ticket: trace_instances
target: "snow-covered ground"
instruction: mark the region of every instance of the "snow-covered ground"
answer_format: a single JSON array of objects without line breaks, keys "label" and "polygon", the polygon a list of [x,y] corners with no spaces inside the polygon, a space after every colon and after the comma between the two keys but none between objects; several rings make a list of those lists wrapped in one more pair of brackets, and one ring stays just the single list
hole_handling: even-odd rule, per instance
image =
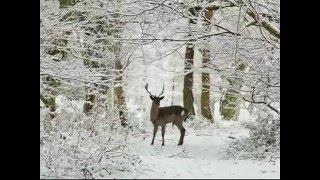
[{"label": "snow-covered ground", "polygon": [[223,158],[222,153],[228,146],[230,142],[239,139],[249,137],[249,130],[244,128],[239,122],[225,122],[219,121],[216,124],[206,128],[197,130],[195,127],[188,124],[185,125],[186,133],[183,146],[177,146],[178,140],[180,135],[176,126],[172,128],[171,124],[167,125],[165,137],[165,146],[161,146],[161,133],[160,126],[156,137],[155,144],[151,147],[152,130],[144,134],[138,134],[132,137],[130,142],[132,151],[138,154],[142,160],[142,164],[144,164],[143,170],[129,175],[120,175],[124,178],[257,178],[261,179],[270,178],[280,178],[280,161],[271,162],[256,160],[232,160]]},{"label": "snow-covered ground", "polygon": [[[246,148],[242,148],[242,144],[233,142],[241,142],[246,143],[250,139],[248,126],[245,125],[253,120],[245,111],[241,111],[240,116],[238,121],[224,121],[217,115],[214,117],[215,121],[213,124],[199,117],[189,118],[184,125],[186,129],[186,134],[183,146],[177,146],[180,134],[176,126],[172,127],[171,124],[167,124],[165,138],[165,146],[161,146],[161,127],[159,127],[156,137],[154,145],[150,145],[152,137],[152,125],[148,118],[148,114],[146,113],[135,111],[132,117],[132,121],[137,123],[141,131],[131,131],[126,142],[129,150],[128,154],[132,154],[138,156],[140,162],[135,165],[135,170],[130,172],[116,171],[109,175],[104,176],[104,178],[189,178],[216,178],[220,179],[225,178],[231,179],[232,178],[276,179],[280,178],[280,159],[270,161],[269,157],[264,160],[254,160],[250,153],[246,151]],[[41,169],[40,178],[73,178],[80,176],[76,174],[50,176],[47,168],[42,164]],[[58,102],[63,104],[64,99],[58,98]],[[72,111],[72,109],[67,108],[70,104],[67,107],[61,106],[63,109]],[[95,178],[99,177],[98,174],[94,174]],[[219,107],[215,105],[216,112]],[[128,159],[129,163],[133,163]],[[71,106],[76,106],[76,103]]]}]

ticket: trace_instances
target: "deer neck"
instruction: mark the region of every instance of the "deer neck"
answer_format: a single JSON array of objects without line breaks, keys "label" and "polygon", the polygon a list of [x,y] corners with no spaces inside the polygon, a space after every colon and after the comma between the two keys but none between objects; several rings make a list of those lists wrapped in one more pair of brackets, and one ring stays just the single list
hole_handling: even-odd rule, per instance
[{"label": "deer neck", "polygon": [[151,115],[151,121],[154,123],[157,119],[159,112],[159,105],[158,105],[154,103],[152,103],[150,115]]}]

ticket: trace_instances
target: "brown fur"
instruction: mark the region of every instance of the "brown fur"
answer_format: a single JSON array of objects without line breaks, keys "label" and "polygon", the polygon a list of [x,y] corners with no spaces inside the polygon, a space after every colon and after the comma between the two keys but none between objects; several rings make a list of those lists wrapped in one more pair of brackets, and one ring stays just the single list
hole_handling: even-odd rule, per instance
[{"label": "brown fur", "polygon": [[[176,106],[160,107],[160,101],[163,97],[162,98],[156,97],[151,97],[152,101],[153,101],[150,113],[150,119],[154,126],[154,130],[153,137],[151,145],[155,144],[154,143],[154,139],[159,126],[161,126],[162,132],[162,145],[164,145],[164,140],[165,128],[166,124],[171,123],[177,126],[180,131],[180,138],[178,144],[178,145],[182,145],[185,133],[185,129],[182,125],[183,121],[185,121],[188,115],[188,111],[184,108],[180,106]],[[181,113],[184,111],[183,115],[181,117]]]}]

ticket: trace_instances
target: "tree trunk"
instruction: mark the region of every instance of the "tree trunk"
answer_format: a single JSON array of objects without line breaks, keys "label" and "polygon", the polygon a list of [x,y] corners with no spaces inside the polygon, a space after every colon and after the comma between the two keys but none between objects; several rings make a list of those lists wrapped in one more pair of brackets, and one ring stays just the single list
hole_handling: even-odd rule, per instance
[{"label": "tree trunk", "polygon": [[44,95],[40,94],[40,98],[41,100],[44,104],[46,108],[49,108],[50,112],[50,117],[52,118],[56,117],[56,102],[55,98],[56,98],[54,95],[50,94],[45,95],[47,96],[46,98]]},{"label": "tree trunk", "polygon": [[[184,77],[183,97],[183,102],[184,108],[186,108],[190,114],[195,114],[193,103],[194,103],[194,99],[192,91],[193,87],[193,70],[194,50],[194,46],[195,46],[193,42],[188,42],[186,46],[185,60],[185,64],[184,69],[185,73],[187,73]],[[191,7],[193,8],[189,8],[189,12],[190,12],[193,18],[196,18],[199,10],[198,8]],[[190,33],[189,37],[190,35],[191,37],[191,32],[193,28],[196,24],[196,20],[194,19],[189,19]]]},{"label": "tree trunk", "polygon": [[239,114],[240,106],[239,108],[241,98],[239,93],[237,91],[230,89],[228,89],[226,93],[225,93],[221,102],[220,103],[220,113],[224,120],[237,120]]},{"label": "tree trunk", "polygon": [[94,89],[90,88],[88,88],[88,91],[91,91],[89,92],[85,95],[85,102],[83,108],[83,112],[88,115],[90,114],[93,107],[94,101],[95,103],[96,97],[94,93],[93,94]]},{"label": "tree trunk", "polygon": [[[241,95],[238,90],[240,90],[240,89],[242,85],[242,81],[241,76],[237,76],[236,72],[232,78],[226,78],[229,83],[230,87],[224,95],[220,103],[220,113],[225,120],[237,120],[239,115],[240,110],[240,106],[242,99]],[[245,71],[246,66],[241,63],[237,65],[236,71],[242,72]]]},{"label": "tree trunk", "polygon": [[117,59],[115,66],[117,71],[114,91],[116,99],[116,103],[117,107],[119,110],[119,116],[121,123],[122,126],[125,127],[127,126],[127,120],[126,116],[127,110],[126,104],[123,87],[122,82],[123,84],[123,73],[122,71],[123,67],[119,59],[118,61]]},{"label": "tree trunk", "polygon": [[[202,76],[202,83],[201,100],[201,113],[205,118],[209,119],[212,124],[213,120],[213,119],[210,106],[210,84],[210,74],[208,73],[204,73],[203,71],[201,78]],[[209,62],[210,54],[210,50],[204,49],[203,52],[203,67],[205,67],[205,64]]]},{"label": "tree trunk", "polygon": [[194,48],[194,44],[192,43],[188,43],[186,48],[185,61],[185,72],[188,72],[184,77],[183,100],[184,108],[186,108],[190,114],[195,114],[193,104],[194,100],[192,91],[193,85],[193,74],[192,70],[190,73],[189,71],[193,68]]},{"label": "tree trunk", "polygon": [[175,86],[175,82],[173,77],[172,82],[172,88],[171,86],[172,90],[171,101],[171,106],[174,105],[174,96]]},{"label": "tree trunk", "polygon": [[[213,121],[213,117],[211,112],[210,103],[210,78],[210,74],[208,73],[202,72],[201,77],[202,81],[201,102],[201,113],[205,118],[209,119],[212,124]],[[212,20],[213,14],[213,8],[208,8],[207,6],[203,12],[202,16],[203,18],[204,32],[209,33],[211,29],[210,26]],[[204,47],[202,53],[203,54],[202,67],[205,71],[205,69],[210,61],[210,51],[208,48],[210,41],[210,39],[209,39],[204,43]]]},{"label": "tree trunk", "polygon": [[65,8],[73,6],[76,4],[77,0],[59,0],[60,8]]},{"label": "tree trunk", "polygon": [[[127,114],[127,109],[124,92],[123,87],[123,66],[121,61],[122,57],[121,52],[122,45],[120,42],[116,42],[114,47],[115,57],[115,67],[116,73],[115,86],[114,91],[116,99],[116,104],[119,110],[119,116],[121,123],[122,126],[125,127],[128,125],[128,121],[126,116]],[[120,20],[120,14],[116,13],[115,13],[114,17],[116,21],[115,22],[115,31],[114,37],[116,38],[120,38],[124,23]],[[119,10],[121,2],[117,0],[117,5],[116,10]]]},{"label": "tree trunk", "polygon": [[43,78],[43,83],[47,85],[47,88],[44,89],[44,94],[40,94],[40,98],[41,100],[44,104],[46,108],[49,108],[50,112],[50,117],[52,118],[56,117],[56,107],[57,109],[56,102],[56,98],[58,94],[57,89],[55,89],[61,85],[61,84],[60,80],[52,77],[53,76],[48,75],[44,77]]}]

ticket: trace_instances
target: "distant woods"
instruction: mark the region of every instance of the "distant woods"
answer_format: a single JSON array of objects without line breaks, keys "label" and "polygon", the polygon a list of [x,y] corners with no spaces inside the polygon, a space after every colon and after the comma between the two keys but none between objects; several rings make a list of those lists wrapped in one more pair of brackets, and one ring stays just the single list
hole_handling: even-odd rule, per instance
[{"label": "distant woods", "polygon": [[[130,71],[130,66],[138,66],[144,57],[139,54],[145,53],[152,57],[147,50],[142,50],[144,46],[155,46],[168,47],[165,51],[172,52],[168,56],[175,53],[181,58],[173,60],[183,62],[183,87],[182,92],[183,106],[192,114],[204,117],[210,122],[214,122],[214,115],[218,114],[225,120],[238,120],[240,108],[246,108],[251,112],[255,107],[272,113],[279,114],[280,94],[280,77],[279,73],[280,65],[279,49],[280,43],[280,20],[279,1],[202,1],[198,3],[185,1],[133,1],[122,0],[98,1],[59,0],[54,2],[44,1],[41,5],[40,22],[41,36],[41,69],[40,76],[42,85],[40,100],[51,113],[51,118],[55,118],[57,106],[56,96],[70,94],[71,89],[75,89],[84,101],[83,108],[83,113],[89,115],[97,102],[96,92],[106,98],[105,107],[117,109],[122,126],[126,127],[128,123],[128,93],[136,94],[125,89],[129,78],[137,73]],[[178,89],[174,81],[167,80],[171,87],[165,90],[172,94],[170,103],[174,105],[174,98]],[[195,110],[196,99],[200,100],[199,111]],[[171,50],[169,45],[179,46],[179,50]],[[214,112],[214,104],[219,104],[219,112]],[[194,77],[195,73],[201,76],[199,83]],[[194,94],[194,88],[200,88],[200,94]],[[156,61],[164,61],[161,57]],[[199,66],[195,66],[196,61]]]}]

